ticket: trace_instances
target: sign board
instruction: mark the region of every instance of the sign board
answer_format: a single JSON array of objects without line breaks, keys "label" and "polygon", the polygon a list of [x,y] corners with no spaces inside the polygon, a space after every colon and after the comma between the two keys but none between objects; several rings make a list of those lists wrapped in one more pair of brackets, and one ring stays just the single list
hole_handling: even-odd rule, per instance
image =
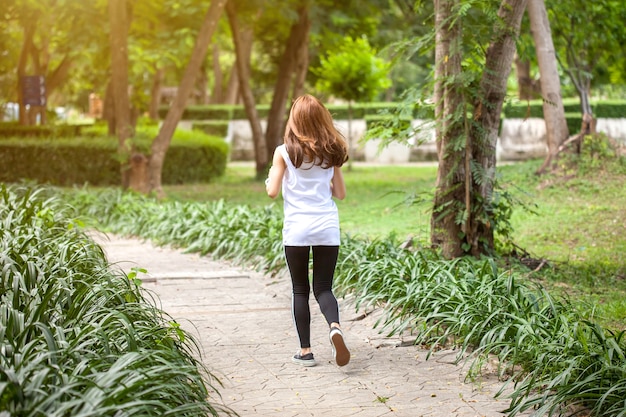
[{"label": "sign board", "polygon": [[23,101],[24,105],[39,106],[46,106],[46,97],[45,76],[24,76],[22,79],[22,83]]}]

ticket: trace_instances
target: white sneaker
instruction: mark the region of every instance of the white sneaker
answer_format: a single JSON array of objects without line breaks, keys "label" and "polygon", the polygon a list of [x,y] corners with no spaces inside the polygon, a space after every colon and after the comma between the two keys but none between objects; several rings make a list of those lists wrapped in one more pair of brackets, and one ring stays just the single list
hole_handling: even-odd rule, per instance
[{"label": "white sneaker", "polygon": [[329,337],[333,350],[333,355],[338,366],[344,366],[349,363],[350,357],[350,353],[346,346],[341,329],[337,327],[332,327],[330,330]]}]

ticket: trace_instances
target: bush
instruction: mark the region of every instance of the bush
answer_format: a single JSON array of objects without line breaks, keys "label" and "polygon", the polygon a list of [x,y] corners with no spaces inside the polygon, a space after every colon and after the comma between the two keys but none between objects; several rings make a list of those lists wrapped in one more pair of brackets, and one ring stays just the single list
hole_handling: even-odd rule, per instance
[{"label": "bush", "polygon": [[[532,100],[527,102],[508,102],[503,109],[503,117],[508,118],[543,118],[543,100]],[[611,101],[598,101],[592,104],[592,109],[596,118],[626,118],[626,102],[613,100]],[[563,99],[564,110],[567,118],[575,115],[581,116],[580,101],[576,98]],[[576,127],[575,131],[580,130],[580,124]]]},{"label": "bush", "polygon": [[23,126],[12,122],[10,123],[0,123],[0,137],[39,137],[43,138],[52,137],[72,137],[79,136],[83,127],[82,125],[57,125],[35,126]]},{"label": "bush", "polygon": [[66,204],[56,198],[47,198],[44,190],[1,187],[0,195],[0,254],[0,343],[0,415],[23,416],[80,416],[147,415],[216,416],[221,409],[208,402],[219,395],[211,383],[215,379],[200,361],[200,351],[194,338],[157,307],[132,274],[113,273],[101,248],[95,244],[69,215]]},{"label": "bush", "polygon": [[[25,180],[64,186],[88,183],[94,185],[121,185],[120,163],[117,154],[117,139],[103,136],[106,126],[97,125],[85,129],[85,136],[74,138],[28,138],[22,139],[12,138],[0,140],[0,165],[9,168],[0,172],[0,182],[14,183]],[[209,136],[197,131],[192,132],[176,131],[165,158],[162,175],[162,183],[169,184],[207,182],[224,174],[228,156],[228,145],[220,138]],[[134,142],[141,151],[149,153],[151,141],[156,135],[158,131],[156,126],[144,126],[137,131]]]},{"label": "bush", "polygon": [[229,125],[227,121],[219,120],[208,120],[206,121],[194,121],[192,125],[192,129],[200,131],[208,135],[222,137],[226,137],[228,134],[228,129]]}]

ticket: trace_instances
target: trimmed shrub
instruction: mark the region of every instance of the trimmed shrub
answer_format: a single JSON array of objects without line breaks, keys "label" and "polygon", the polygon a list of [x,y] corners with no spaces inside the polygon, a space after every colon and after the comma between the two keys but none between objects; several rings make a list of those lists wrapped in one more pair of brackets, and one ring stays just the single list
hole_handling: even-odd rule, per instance
[{"label": "trimmed shrub", "polygon": [[72,137],[79,136],[84,125],[57,125],[35,126],[23,126],[12,122],[10,123],[0,123],[0,137],[39,137],[43,138],[52,137]]},{"label": "trimmed shrub", "polygon": [[222,137],[226,137],[228,133],[228,121],[218,120],[208,120],[206,121],[194,121],[192,125],[192,129],[197,130],[209,135]]},{"label": "trimmed shrub", "polygon": [[[508,118],[543,118],[543,100],[532,100],[527,102],[510,102],[506,104],[503,109],[503,117]],[[626,102],[613,100],[611,101],[598,101],[592,104],[592,109],[596,118],[626,118]],[[576,98],[563,99],[564,110],[567,117],[576,114],[580,116],[581,112],[580,101]],[[580,130],[580,123],[576,129]]]},{"label": "trimmed shrub", "polygon": [[[27,180],[65,186],[88,183],[94,185],[121,185],[120,163],[117,153],[117,139],[109,137],[98,137],[97,131],[102,127],[92,127],[89,133],[94,137],[25,139],[12,138],[0,140],[0,165],[8,168],[0,171],[0,182],[12,183]],[[209,136],[197,131],[191,132],[177,131],[167,152],[163,167],[162,180],[164,184],[206,182],[224,174],[229,152],[228,145],[220,138]],[[149,153],[150,144],[157,131],[155,126],[143,128],[137,134],[134,140],[140,150]]]}]

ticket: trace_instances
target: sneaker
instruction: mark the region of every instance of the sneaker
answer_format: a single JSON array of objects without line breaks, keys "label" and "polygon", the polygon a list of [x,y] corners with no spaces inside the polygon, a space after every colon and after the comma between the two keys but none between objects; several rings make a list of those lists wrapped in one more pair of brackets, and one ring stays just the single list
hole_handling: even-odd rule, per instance
[{"label": "sneaker", "polygon": [[301,355],[299,351],[298,353],[292,357],[292,362],[307,367],[311,367],[316,365],[316,362],[315,362],[313,353],[309,353],[305,355]]},{"label": "sneaker", "polygon": [[329,337],[333,350],[333,355],[338,366],[344,366],[349,363],[350,357],[350,353],[345,344],[342,331],[336,327],[332,327],[330,330]]}]

